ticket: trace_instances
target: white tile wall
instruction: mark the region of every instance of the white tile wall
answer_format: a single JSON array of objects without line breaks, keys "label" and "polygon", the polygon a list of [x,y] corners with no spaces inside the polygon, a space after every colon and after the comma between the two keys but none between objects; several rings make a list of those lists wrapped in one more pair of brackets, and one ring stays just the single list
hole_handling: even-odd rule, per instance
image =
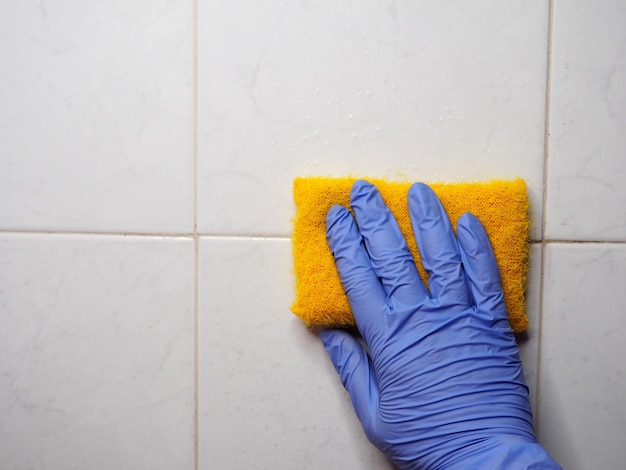
[{"label": "white tile wall", "polygon": [[626,433],[626,368],[624,364],[624,333],[626,329],[624,281],[626,277],[626,244],[550,244],[546,251],[546,270],[543,312],[543,332],[544,342],[540,366],[542,377],[540,393],[539,428],[543,441],[549,450],[565,468],[622,468],[626,459],[624,437]]},{"label": "white tile wall", "polygon": [[314,174],[361,174],[429,181],[456,181],[520,175],[529,181],[534,238],[527,301],[532,326],[520,343],[540,440],[568,469],[618,468],[626,459],[623,349],[621,343],[626,231],[626,143],[622,130],[626,121],[626,4],[620,0],[411,1],[317,2],[187,0],[182,2],[97,0],[87,5],[26,1],[0,4],[0,435],[0,469],[145,468],[210,469],[247,468],[392,468],[364,437],[343,389],[319,342],[288,311],[292,293],[289,240],[292,176]]},{"label": "white tile wall", "polygon": [[193,220],[193,0],[175,2],[145,0],[129,2],[122,0],[69,4],[27,0],[18,2],[3,2],[0,6],[0,64],[0,229],[52,231],[170,233],[191,231]]},{"label": "white tile wall", "polygon": [[190,468],[193,463],[194,404],[193,399],[193,241],[188,239],[128,238],[105,236],[41,235],[18,235],[2,234],[0,241],[0,469],[33,469]]},{"label": "white tile wall", "polygon": [[546,238],[560,240],[585,240],[626,241],[626,131],[626,27],[626,3],[622,0],[606,0],[591,2],[580,0],[555,1],[554,35],[552,63],[551,118],[549,149],[548,196],[546,227]]}]

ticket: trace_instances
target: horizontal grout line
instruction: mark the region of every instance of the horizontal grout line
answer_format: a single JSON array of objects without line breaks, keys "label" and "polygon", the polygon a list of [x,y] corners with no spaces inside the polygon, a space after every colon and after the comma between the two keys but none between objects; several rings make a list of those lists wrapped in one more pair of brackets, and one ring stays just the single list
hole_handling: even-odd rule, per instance
[{"label": "horizontal grout line", "polygon": [[131,232],[103,232],[59,231],[17,230],[0,230],[0,236],[5,235],[32,236],[30,235],[41,236],[59,236],[63,235],[70,236],[99,237],[121,237],[154,238],[188,238],[192,239],[195,235],[192,233],[153,233]]},{"label": "horizontal grout line", "polygon": [[[61,235],[74,236],[99,237],[122,237],[153,238],[185,238],[192,239],[196,238],[245,240],[291,240],[291,237],[287,235],[260,235],[226,234],[196,233],[191,232],[183,233],[166,233],[118,232],[45,231],[29,230],[0,230],[0,236],[4,235],[31,236],[29,235],[44,236],[57,236]],[[530,240],[531,245],[553,244],[584,245],[586,244],[601,245],[619,245],[626,244],[626,240],[620,241],[580,240],[550,239],[548,240]]]},{"label": "horizontal grout line", "polygon": [[291,236],[269,235],[256,235],[195,233],[191,232],[183,233],[164,233],[124,232],[104,232],[72,231],[18,230],[0,230],[0,236],[4,235],[19,236],[73,236],[96,237],[119,237],[158,238],[186,238],[190,239],[199,238],[222,239],[245,240],[290,240]]},{"label": "horizontal grout line", "polygon": [[198,234],[198,238],[217,239],[222,239],[245,240],[291,240],[291,236],[267,235],[238,235],[232,234],[228,235],[214,234]]},{"label": "horizontal grout line", "polygon": [[568,240],[550,239],[548,240],[544,240],[545,244],[559,244],[580,245],[584,245],[588,244],[597,245],[622,245],[626,244],[626,240],[624,241],[605,241],[593,240],[589,241],[579,240]]}]

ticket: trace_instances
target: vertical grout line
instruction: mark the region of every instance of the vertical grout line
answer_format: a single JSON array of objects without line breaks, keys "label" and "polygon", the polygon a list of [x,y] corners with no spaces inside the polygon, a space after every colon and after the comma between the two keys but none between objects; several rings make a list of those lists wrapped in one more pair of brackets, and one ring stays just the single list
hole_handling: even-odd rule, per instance
[{"label": "vertical grout line", "polygon": [[539,319],[537,349],[537,367],[536,388],[535,392],[536,402],[535,432],[537,440],[540,440],[540,422],[541,386],[543,331],[543,312],[545,288],[546,251],[547,247],[546,235],[548,184],[549,155],[550,141],[550,119],[552,68],[553,42],[554,6],[554,0],[550,0],[548,8],[548,32],[546,82],[545,119],[544,146],[543,176],[542,181],[542,211],[541,234],[541,265],[540,284],[539,307]]},{"label": "vertical grout line", "polygon": [[193,324],[194,332],[193,361],[194,367],[193,396],[193,429],[193,460],[194,470],[199,470],[199,404],[198,400],[199,362],[199,263],[198,210],[198,89],[198,0],[193,0],[193,98],[193,211],[194,268],[194,319]]},{"label": "vertical grout line", "polygon": [[198,470],[199,466],[198,458],[199,432],[199,407],[198,398],[199,362],[198,358],[199,352],[199,267],[199,238],[194,235],[194,323],[194,345],[193,349],[194,363],[194,384],[193,397],[194,404],[193,409],[194,416],[193,420],[194,434],[194,470]]}]

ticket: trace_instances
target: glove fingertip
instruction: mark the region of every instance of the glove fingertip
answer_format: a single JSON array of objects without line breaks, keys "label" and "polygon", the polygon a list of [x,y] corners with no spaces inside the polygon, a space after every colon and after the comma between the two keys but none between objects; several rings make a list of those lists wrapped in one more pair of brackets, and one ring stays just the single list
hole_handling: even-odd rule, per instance
[{"label": "glove fingertip", "polygon": [[[429,228],[433,218],[438,219],[441,215],[443,209],[438,198],[430,186],[424,183],[418,182],[412,185],[409,190],[408,195],[410,210],[414,224],[414,229],[418,227]],[[444,211],[445,218],[448,218]]]},{"label": "glove fingertip", "polygon": [[484,233],[484,238],[488,240],[486,237],[486,233],[484,227],[478,218],[473,214],[469,212],[465,212],[458,220],[457,225],[457,232],[460,230],[471,236],[476,239],[478,235],[482,237]]},{"label": "glove fingertip", "polygon": [[420,182],[417,182],[413,183],[409,190],[409,195],[418,197],[423,195],[425,194],[429,194],[433,191],[432,190],[427,184]]},{"label": "glove fingertip", "polygon": [[470,256],[473,261],[480,257],[483,264],[487,264],[489,268],[498,270],[495,263],[495,259],[489,239],[484,227],[478,218],[470,212],[465,212],[459,219],[457,223],[457,233],[459,245],[466,254]]},{"label": "glove fingertip", "polygon": [[327,233],[332,226],[346,216],[346,213],[349,213],[348,209],[341,205],[334,205],[327,211],[326,219]]},{"label": "glove fingertip", "polygon": [[350,199],[352,203],[362,197],[366,197],[372,194],[372,192],[376,190],[373,184],[363,179],[358,179],[360,180],[355,181],[351,189],[350,194]]}]

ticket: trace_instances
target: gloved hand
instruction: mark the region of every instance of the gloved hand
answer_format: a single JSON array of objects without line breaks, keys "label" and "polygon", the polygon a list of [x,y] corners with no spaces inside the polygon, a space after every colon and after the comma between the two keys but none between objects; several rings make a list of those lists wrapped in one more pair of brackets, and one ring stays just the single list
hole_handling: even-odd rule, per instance
[{"label": "gloved hand", "polygon": [[408,202],[414,232],[424,266],[429,275],[429,291],[421,282],[410,252],[394,218],[373,186],[365,181],[356,181],[351,192],[351,203],[356,221],[345,207],[333,206],[327,216],[327,238],[365,346],[349,333],[341,330],[323,330],[320,336],[351,398],[355,410],[370,441],[402,469],[458,468],[462,469],[487,468],[560,468],[535,441],[527,386],[524,382],[517,345],[508,321],[499,272],[487,235],[477,218],[468,213],[459,218],[456,238],[444,209],[433,191],[424,184],[414,184],[409,192]]}]

